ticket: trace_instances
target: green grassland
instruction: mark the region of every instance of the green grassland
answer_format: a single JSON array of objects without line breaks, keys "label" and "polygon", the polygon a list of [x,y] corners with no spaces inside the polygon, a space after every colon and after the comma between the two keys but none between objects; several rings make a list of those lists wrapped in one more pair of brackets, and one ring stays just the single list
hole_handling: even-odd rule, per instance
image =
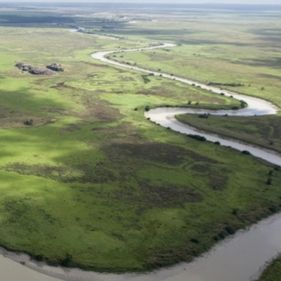
[{"label": "green grassland", "polygon": [[[281,96],[280,87],[281,75],[280,38],[278,34],[281,29],[281,22],[277,13],[268,17],[260,13],[242,15],[227,13],[226,18],[213,12],[199,18],[195,17],[179,21],[168,17],[163,21],[159,20],[153,23],[140,22],[136,24],[138,28],[147,32],[162,40],[172,40],[178,44],[177,48],[149,51],[138,53],[122,53],[112,56],[115,60],[144,66],[155,70],[159,70],[211,84],[221,88],[268,99],[279,107],[281,106]],[[279,113],[277,116],[244,118],[240,117],[214,117],[203,119],[196,116],[178,116],[180,120],[201,129],[257,144],[280,152],[280,130],[281,118]],[[135,26],[127,27],[133,33]]]},{"label": "green grassland", "polygon": [[263,273],[259,280],[257,281],[280,281],[281,279],[281,259],[279,258],[278,258],[269,265]]},{"label": "green grassland", "polygon": [[[37,259],[67,266],[78,266],[94,270],[116,272],[148,270],[182,261],[187,261],[207,250],[221,239],[279,210],[281,206],[281,171],[248,155],[244,155],[232,150],[186,137],[155,125],[144,118],[144,106],[177,105],[187,105],[190,100],[196,106],[221,108],[237,106],[237,101],[220,96],[215,96],[193,88],[155,77],[146,77],[141,74],[104,65],[90,58],[91,52],[102,49],[128,48],[151,43],[151,36],[137,35],[118,40],[70,32],[62,29],[0,28],[0,135],[1,155],[0,170],[0,244],[9,249],[27,252]],[[48,76],[32,76],[21,72],[13,66],[17,60],[39,66],[54,62],[62,63],[66,72]],[[33,119],[33,126],[25,125],[23,121]],[[271,86],[271,78],[265,79],[264,84]],[[271,185],[266,184],[269,174],[272,179]],[[277,104],[279,99],[272,98]]]},{"label": "green grassland", "polygon": [[[129,53],[116,55],[116,59],[148,67],[152,69],[157,69],[207,83],[220,83],[222,88],[226,88],[247,94],[258,96],[272,100],[277,105],[281,106],[280,83],[281,76],[280,71],[281,62],[280,49],[280,34],[281,24],[279,14],[269,16],[263,15],[245,15],[229,14],[225,17],[212,13],[199,18],[193,17],[179,21],[168,17],[164,20],[159,19],[155,22],[140,22],[135,25],[131,26],[131,31],[140,29],[152,34],[160,40],[172,41],[178,43],[178,48],[148,51],[140,53]],[[239,85],[234,87],[229,86],[232,84]]]}]

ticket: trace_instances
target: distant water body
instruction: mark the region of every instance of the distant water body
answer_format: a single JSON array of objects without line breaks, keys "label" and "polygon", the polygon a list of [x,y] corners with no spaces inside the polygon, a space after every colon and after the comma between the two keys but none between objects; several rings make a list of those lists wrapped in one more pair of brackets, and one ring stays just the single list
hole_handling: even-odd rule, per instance
[{"label": "distant water body", "polygon": [[152,3],[109,3],[111,2],[103,3],[53,3],[55,2],[47,3],[36,3],[32,2],[18,3],[12,3],[8,2],[1,2],[0,7],[17,7],[21,8],[32,7],[36,8],[53,7],[68,7],[77,8],[78,10],[82,9],[91,8],[97,11],[105,11],[128,10],[143,10],[147,11],[151,10],[160,12],[167,11],[171,12],[176,11],[208,10],[229,11],[245,12],[270,11],[281,12],[281,4],[213,4],[209,3],[205,4],[174,4]]}]

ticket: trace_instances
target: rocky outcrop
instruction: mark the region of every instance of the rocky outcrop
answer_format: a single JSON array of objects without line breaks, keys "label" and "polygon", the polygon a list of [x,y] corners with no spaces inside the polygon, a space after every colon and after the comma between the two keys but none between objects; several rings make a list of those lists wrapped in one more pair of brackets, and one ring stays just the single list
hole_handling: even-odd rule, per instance
[{"label": "rocky outcrop", "polygon": [[14,65],[23,72],[27,72],[33,75],[51,75],[55,73],[53,72],[63,72],[64,70],[60,64],[54,63],[46,66],[46,68],[44,67],[35,67],[29,64],[19,62]]},{"label": "rocky outcrop", "polygon": [[32,67],[29,71],[30,74],[37,75],[52,75],[53,73],[53,72],[47,69],[43,68]]},{"label": "rocky outcrop", "polygon": [[64,70],[64,69],[61,64],[53,63],[54,64],[47,65],[47,69],[49,69],[56,72],[63,72]]},{"label": "rocky outcrop", "polygon": [[19,69],[23,71],[27,71],[26,72],[30,71],[31,68],[32,70],[32,66],[31,65],[19,62],[18,64],[17,62],[15,66]]}]

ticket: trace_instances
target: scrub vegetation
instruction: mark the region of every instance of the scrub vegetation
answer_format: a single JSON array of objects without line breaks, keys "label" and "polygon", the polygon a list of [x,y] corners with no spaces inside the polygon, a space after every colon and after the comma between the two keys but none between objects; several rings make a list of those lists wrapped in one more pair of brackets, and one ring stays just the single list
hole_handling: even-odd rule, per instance
[{"label": "scrub vegetation", "polygon": [[272,262],[266,269],[263,273],[259,280],[257,281],[280,281],[281,279],[281,258],[278,258]]},{"label": "scrub vegetation", "polygon": [[[158,18],[158,22],[141,21],[136,24],[126,23],[127,29],[136,30],[125,36],[122,29],[115,28],[112,33],[121,35],[122,39],[79,33],[60,28],[10,27],[0,27],[0,158],[0,244],[7,249],[27,252],[37,259],[66,266],[75,266],[100,271],[120,272],[149,270],[183,261],[188,261],[209,249],[218,241],[253,223],[281,209],[281,172],[278,168],[236,151],[181,135],[155,125],[143,117],[145,108],[166,105],[179,105],[216,108],[235,108],[241,103],[230,98],[210,94],[199,89],[163,79],[105,65],[91,58],[90,54],[95,51],[144,46],[163,40],[175,40],[183,44],[175,49],[141,53],[117,54],[116,59],[124,60],[203,81],[224,83],[241,83],[248,86],[235,86],[235,90],[251,94],[261,95],[260,87],[265,87],[262,96],[280,105],[280,74],[276,66],[278,47],[253,31],[253,26],[239,24],[235,15],[232,23],[220,24],[215,37],[217,41],[211,43],[211,34],[196,29],[196,25],[180,19],[166,24]],[[276,150],[280,149],[278,117],[258,121],[254,118],[246,119],[257,135],[256,141],[265,146],[272,139]],[[65,71],[49,76],[36,76],[21,72],[13,66],[20,61],[41,67],[54,62],[62,65]],[[262,17],[253,21],[263,29],[269,28]],[[241,122],[229,119],[233,128],[247,126]],[[216,130],[223,130],[224,126],[217,121],[213,125]],[[269,132],[263,129],[269,121],[273,129]],[[262,47],[257,50],[252,43],[257,40]],[[241,45],[237,46],[237,37],[241,38]],[[257,60],[263,53],[263,62]],[[274,20],[280,22],[280,18],[272,16]],[[235,29],[228,28],[235,22]]]},{"label": "scrub vegetation", "polygon": [[204,116],[205,118],[199,115],[181,115],[176,117],[180,122],[186,123],[200,129],[214,133],[237,139],[261,146],[281,152],[281,135],[280,116],[247,117],[247,122],[245,122],[245,117],[216,116],[208,115],[210,116]]}]

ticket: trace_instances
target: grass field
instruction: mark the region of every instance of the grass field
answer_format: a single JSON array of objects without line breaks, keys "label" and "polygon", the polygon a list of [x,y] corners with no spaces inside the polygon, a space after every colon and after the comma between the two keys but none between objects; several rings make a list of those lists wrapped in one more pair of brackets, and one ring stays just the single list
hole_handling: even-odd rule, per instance
[{"label": "grass field", "polygon": [[231,12],[224,17],[220,14],[211,13],[198,18],[196,16],[185,19],[177,20],[169,18],[152,23],[139,22],[131,27],[131,33],[135,29],[145,30],[151,37],[174,42],[179,44],[178,48],[148,51],[144,53],[132,53],[120,54],[115,58],[123,61],[135,63],[157,70],[157,69],[207,83],[215,83],[219,86],[247,94],[258,96],[269,99],[279,106],[281,105],[280,84],[281,75],[280,70],[281,63],[280,48],[280,34],[281,25],[278,12],[269,17],[264,14],[238,15]]},{"label": "grass field", "polygon": [[235,117],[225,116],[221,117],[217,116],[210,116],[206,119],[196,115],[181,115],[176,118],[184,123],[191,125],[197,128],[229,137],[241,140],[281,152],[281,141],[280,143],[281,135],[280,116],[252,117]]},{"label": "grass field", "polygon": [[[214,96],[202,91],[163,79],[112,68],[90,58],[91,52],[102,49],[128,48],[152,43],[152,36],[134,34],[121,40],[115,40],[71,32],[62,29],[12,28],[1,27],[0,32],[0,108],[0,143],[1,147],[0,178],[0,244],[7,248],[26,252],[41,260],[66,266],[76,266],[101,271],[119,272],[148,270],[182,261],[187,261],[207,250],[221,239],[279,210],[281,206],[281,171],[250,156],[212,144],[197,141],[154,125],[144,118],[144,106],[187,105],[190,100],[196,106],[221,108],[237,106],[237,101],[220,96]],[[61,63],[65,69],[64,73],[40,77],[18,72],[14,65],[18,60],[40,66],[54,62]],[[263,77],[263,85],[276,91],[270,77]],[[279,98],[269,94],[268,98],[279,104]],[[141,60],[146,66],[150,66],[145,55]],[[266,184],[269,174],[272,179],[271,185]],[[26,124],[25,120],[33,120],[32,126]],[[143,55],[131,54],[136,60]],[[167,63],[164,67],[170,67],[176,61]],[[187,45],[178,48],[186,50],[191,47]],[[271,66],[272,75],[277,75],[275,69]],[[170,52],[156,51],[165,54]],[[156,35],[154,41],[159,39]]]},{"label": "grass field", "polygon": [[[281,28],[281,23],[274,14],[270,18],[261,13],[239,15],[235,13],[229,14],[224,18],[214,12],[206,15],[199,19],[195,17],[187,19],[176,20],[168,17],[165,22],[159,20],[151,24],[140,22],[128,29],[132,32],[137,27],[162,40],[172,40],[178,43],[178,47],[170,49],[148,51],[140,53],[129,53],[114,55],[114,59],[158,70],[201,81],[211,85],[241,93],[261,97],[271,101],[280,107],[281,103],[280,84],[281,78],[280,39],[277,35]],[[249,142],[275,150],[280,151],[281,118],[279,113],[277,116],[245,118],[241,117],[212,117],[207,119],[197,118],[197,116],[179,116],[178,119],[198,128]],[[232,31],[226,28],[232,26]]]},{"label": "grass field", "polygon": [[279,258],[278,258],[270,264],[266,270],[264,271],[262,275],[258,281],[280,281],[281,279],[281,259]]}]

